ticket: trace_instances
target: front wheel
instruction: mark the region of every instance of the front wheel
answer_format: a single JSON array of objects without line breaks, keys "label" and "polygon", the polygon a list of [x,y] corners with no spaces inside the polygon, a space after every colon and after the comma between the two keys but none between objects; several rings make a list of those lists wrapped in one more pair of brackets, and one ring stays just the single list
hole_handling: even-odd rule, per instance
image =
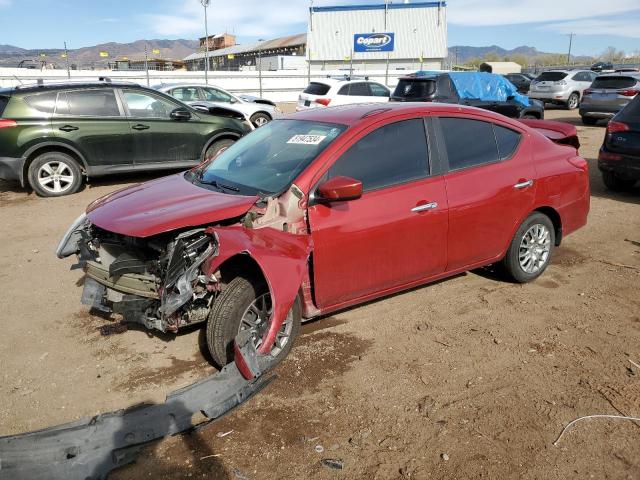
[{"label": "front wheel", "polygon": [[258,128],[263,126],[270,122],[272,120],[270,116],[264,113],[260,112],[258,112],[250,117],[250,120],[255,127]]},{"label": "front wheel", "polygon": [[[263,280],[257,281],[242,277],[236,277],[228,283],[223,291],[216,300],[209,315],[206,334],[208,350],[216,364],[221,367],[233,361],[234,357],[233,347],[235,338],[241,331],[255,329],[254,344],[257,348],[261,346],[263,337],[271,325],[272,305],[271,298],[267,284]],[[301,304],[297,298],[278,333],[270,354],[274,366],[287,356],[299,332],[301,321]]]},{"label": "front wheel", "polygon": [[536,211],[530,215],[521,225],[517,231],[502,262],[503,269],[511,280],[520,283],[525,283],[533,281],[542,274],[549,264],[555,245],[555,229],[549,217]]},{"label": "front wheel", "polygon": [[236,142],[232,139],[222,139],[212,143],[207,149],[204,156],[204,161],[209,161],[215,158]]}]

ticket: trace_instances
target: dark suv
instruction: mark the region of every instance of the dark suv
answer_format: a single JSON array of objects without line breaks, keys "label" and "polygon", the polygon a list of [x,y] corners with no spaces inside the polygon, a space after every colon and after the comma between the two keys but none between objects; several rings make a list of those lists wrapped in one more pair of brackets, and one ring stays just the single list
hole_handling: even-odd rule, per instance
[{"label": "dark suv", "polygon": [[180,168],[191,167],[223,150],[252,129],[250,125],[234,118],[214,116],[199,112],[165,94],[131,83],[112,83],[108,80],[90,83],[39,84],[0,90],[0,178],[19,181],[24,186],[28,184],[40,196],[59,196],[75,193],[81,188],[84,179],[119,172]]},{"label": "dark suv", "polygon": [[497,112],[511,118],[544,119],[544,106],[541,102],[529,99],[525,96],[518,93],[516,87],[505,78],[499,75],[481,72],[419,72],[401,77],[390,99],[391,101],[412,102],[434,102],[459,104],[477,107]]}]

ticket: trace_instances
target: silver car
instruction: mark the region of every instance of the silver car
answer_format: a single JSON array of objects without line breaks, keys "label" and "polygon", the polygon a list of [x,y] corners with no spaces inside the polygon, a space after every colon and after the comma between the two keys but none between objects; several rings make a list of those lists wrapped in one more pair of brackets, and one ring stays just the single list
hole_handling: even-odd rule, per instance
[{"label": "silver car", "polygon": [[582,98],[583,91],[586,90],[597,76],[597,73],[587,70],[553,70],[542,73],[531,82],[529,93],[530,98],[536,99],[546,102],[564,105],[568,109],[574,109],[578,107]]},{"label": "silver car", "polygon": [[640,93],[640,73],[616,73],[598,76],[591,85],[584,93],[579,112],[585,125],[595,125],[599,119],[608,119],[612,117],[624,107]]},{"label": "silver car", "polygon": [[188,104],[192,106],[218,107],[231,108],[245,114],[256,128],[264,125],[275,118],[279,117],[282,113],[272,101],[246,95],[237,96],[216,86],[203,84],[163,84],[154,88]]}]

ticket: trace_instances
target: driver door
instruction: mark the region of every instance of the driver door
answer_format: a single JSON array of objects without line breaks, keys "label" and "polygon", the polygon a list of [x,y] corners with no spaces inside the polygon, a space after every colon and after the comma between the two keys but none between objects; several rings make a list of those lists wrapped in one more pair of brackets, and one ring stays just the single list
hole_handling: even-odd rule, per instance
[{"label": "driver door", "polygon": [[125,109],[134,141],[134,157],[136,165],[145,165],[150,166],[154,164],[165,167],[180,167],[194,165],[199,163],[204,142],[195,123],[197,119],[193,118],[188,121],[173,120],[170,115],[173,110],[184,106],[165,97],[141,90],[135,89],[121,89],[122,101]]},{"label": "driver door", "polygon": [[320,182],[339,176],[346,176],[363,182],[363,193],[360,199],[328,203],[317,200],[308,210],[314,247],[313,258],[313,269],[316,303],[322,309],[335,308],[417,282],[423,279],[443,272],[446,265],[446,243],[448,228],[448,209],[444,180],[430,168],[428,145],[424,119],[410,118],[373,127],[349,147],[333,164]]}]

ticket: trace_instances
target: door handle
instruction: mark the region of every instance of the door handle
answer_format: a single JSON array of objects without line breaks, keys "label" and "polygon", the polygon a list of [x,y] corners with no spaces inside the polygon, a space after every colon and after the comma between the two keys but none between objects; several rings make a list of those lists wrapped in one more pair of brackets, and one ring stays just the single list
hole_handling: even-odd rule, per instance
[{"label": "door handle", "polygon": [[532,180],[528,180],[515,184],[514,187],[516,189],[524,189],[529,187],[533,185],[534,181]]},{"label": "door handle", "polygon": [[65,125],[61,127],[60,126],[59,130],[67,132],[76,131],[74,130],[79,130],[79,127],[74,126],[70,125]]},{"label": "door handle", "polygon": [[131,127],[131,128],[135,130],[145,130],[151,128],[147,125],[139,124],[137,124]]},{"label": "door handle", "polygon": [[437,202],[432,202],[421,205],[419,205],[411,209],[411,211],[416,213],[419,212],[431,210],[436,209],[438,206]]}]

